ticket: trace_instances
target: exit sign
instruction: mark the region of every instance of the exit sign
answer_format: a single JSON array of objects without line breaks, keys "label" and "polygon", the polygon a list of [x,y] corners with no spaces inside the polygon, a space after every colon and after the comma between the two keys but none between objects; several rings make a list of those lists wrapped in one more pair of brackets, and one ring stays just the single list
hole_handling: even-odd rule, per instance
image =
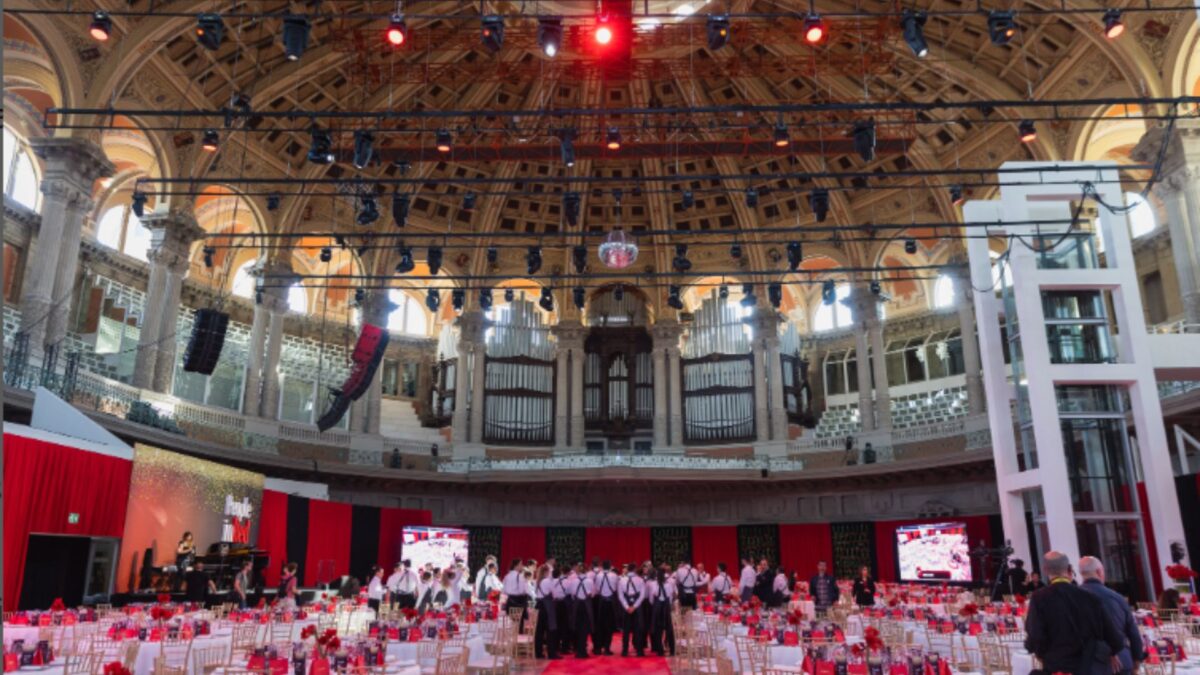
[{"label": "exit sign", "polygon": [[80,520],[80,514],[76,512],[72,512],[68,514],[68,524],[78,524]]}]

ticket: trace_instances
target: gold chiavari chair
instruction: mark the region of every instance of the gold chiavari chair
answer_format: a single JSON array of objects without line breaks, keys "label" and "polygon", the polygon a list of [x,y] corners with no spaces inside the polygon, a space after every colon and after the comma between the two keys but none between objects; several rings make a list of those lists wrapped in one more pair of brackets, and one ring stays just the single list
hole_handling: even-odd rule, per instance
[{"label": "gold chiavari chair", "polygon": [[936,629],[929,629],[927,626],[925,630],[926,640],[926,644],[929,650],[948,660],[953,659],[953,633],[943,633]]},{"label": "gold chiavari chair", "polygon": [[164,655],[156,658],[154,662],[154,675],[187,675],[187,667],[186,663],[179,666],[168,665],[167,657]]},{"label": "gold chiavari chair", "polygon": [[1143,675],[1175,675],[1176,665],[1176,661],[1173,656],[1169,658],[1159,658],[1157,663],[1152,663],[1148,661],[1142,663],[1142,671]]},{"label": "gold chiavari chair", "polygon": [[475,673],[479,675],[507,675],[512,672],[515,658],[514,651],[513,633],[508,630],[498,630],[496,635],[492,650],[486,657],[478,657],[474,660],[470,660],[469,653],[466,662],[466,669],[468,673]]},{"label": "gold chiavari chair", "polygon": [[100,655],[93,653],[87,653],[83,654],[76,654],[67,656],[64,663],[64,675],[93,675],[100,670],[101,662]]},{"label": "gold chiavari chair", "polygon": [[436,657],[434,670],[432,671],[433,675],[463,675],[467,672],[468,656],[466,650],[456,653],[450,653]]},{"label": "gold chiavari chair", "polygon": [[733,673],[732,661],[725,652],[724,643],[727,634],[719,632],[711,623],[702,631],[697,631],[697,640],[705,642],[705,647],[694,650],[685,667],[685,672],[693,672],[699,675],[717,675],[719,671],[719,659],[724,658],[729,668],[728,672]]},{"label": "gold chiavari chair", "polygon": [[422,673],[432,673],[436,671],[441,653],[441,642],[433,639],[423,639],[417,643],[417,654],[416,659],[417,665]]},{"label": "gold chiavari chair", "polygon": [[291,642],[294,627],[294,623],[290,622],[272,622],[270,625],[269,635],[268,640],[273,643],[284,641]]},{"label": "gold chiavari chair", "polygon": [[227,652],[224,646],[217,645],[193,649],[191,653],[192,669],[192,675],[210,675],[219,668],[229,665],[232,661],[232,652]]},{"label": "gold chiavari chair", "polygon": [[[515,652],[516,658],[522,658],[526,656],[531,659],[535,658],[534,647],[534,636],[537,620],[538,610],[534,608],[529,608],[523,626],[523,630],[519,628],[516,635]],[[514,624],[520,626],[520,608],[513,608],[518,610],[513,619],[513,610],[509,609],[509,615]]]},{"label": "gold chiavari chair", "polygon": [[131,672],[133,672],[136,665],[137,657],[141,647],[141,643],[136,640],[126,640],[118,649],[119,658],[125,668]]},{"label": "gold chiavari chair", "polygon": [[232,628],[231,647],[231,653],[243,654],[253,650],[256,646],[260,625],[252,623],[244,623],[240,624],[234,624]]},{"label": "gold chiavari chair", "polygon": [[758,673],[763,671],[767,662],[766,648],[765,644],[747,636],[737,636],[733,638],[738,661],[738,670],[742,672]]}]

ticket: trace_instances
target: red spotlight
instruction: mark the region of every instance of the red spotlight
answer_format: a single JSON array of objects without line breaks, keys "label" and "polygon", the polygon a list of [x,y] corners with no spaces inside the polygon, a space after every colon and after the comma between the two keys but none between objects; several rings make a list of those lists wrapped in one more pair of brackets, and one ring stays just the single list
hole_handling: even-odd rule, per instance
[{"label": "red spotlight", "polygon": [[601,22],[597,27],[594,33],[596,42],[601,45],[607,45],[613,40],[613,30],[605,23]]},{"label": "red spotlight", "polygon": [[388,43],[396,47],[403,45],[406,40],[407,34],[407,24],[401,15],[394,15],[391,20],[388,28],[385,34]]},{"label": "red spotlight", "polygon": [[824,22],[817,14],[811,14],[805,19],[804,36],[806,41],[810,44],[816,44],[822,41],[825,36],[826,31]]}]

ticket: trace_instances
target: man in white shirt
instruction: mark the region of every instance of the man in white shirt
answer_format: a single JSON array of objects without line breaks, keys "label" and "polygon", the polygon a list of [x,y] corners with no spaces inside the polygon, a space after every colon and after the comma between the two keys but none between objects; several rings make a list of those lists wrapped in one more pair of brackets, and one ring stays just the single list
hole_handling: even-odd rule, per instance
[{"label": "man in white shirt", "polygon": [[724,562],[718,563],[718,575],[711,580],[710,587],[716,602],[721,603],[725,602],[729,593],[733,590],[733,583],[727,572],[727,566]]},{"label": "man in white shirt", "polygon": [[401,608],[415,608],[417,600],[418,577],[411,569],[411,562],[406,559],[397,564],[393,573],[387,580],[387,586],[391,596],[391,601],[396,603]]},{"label": "man in white shirt", "polygon": [[516,607],[527,608],[529,603],[528,584],[524,575],[520,559],[513,559],[509,571],[505,576],[502,583],[502,591],[505,596],[505,609]]},{"label": "man in white shirt", "polygon": [[626,565],[625,576],[621,578],[618,587],[618,593],[619,601],[624,612],[622,640],[622,656],[628,657],[629,644],[632,637],[637,656],[644,656],[645,628],[643,624],[641,608],[646,599],[646,589],[644,580],[636,574],[636,566],[631,563]]},{"label": "man in white shirt", "polygon": [[745,557],[742,561],[742,568],[739,583],[739,590],[742,602],[748,602],[753,595],[754,590],[757,579],[757,573],[751,560]]},{"label": "man in white shirt", "polygon": [[367,591],[368,601],[368,606],[378,614],[382,601],[386,593],[386,587],[383,581],[383,567],[373,566]]},{"label": "man in white shirt", "polygon": [[480,602],[486,602],[489,596],[492,591],[502,591],[503,585],[497,574],[496,562],[489,562],[480,572],[477,576],[477,580],[473,589]]},{"label": "man in white shirt", "polygon": [[[484,600],[486,596],[478,596],[481,583],[488,574],[489,566],[495,566],[496,562],[496,557],[492,555],[486,556],[484,564],[477,571],[472,582],[472,590],[477,596],[477,600]],[[496,569],[493,569],[493,575]]]},{"label": "man in white shirt", "polygon": [[781,565],[776,571],[775,577],[773,581],[772,592],[772,606],[786,608],[790,602],[791,591],[788,577]]},{"label": "man in white shirt", "polygon": [[708,592],[711,579],[711,575],[707,572],[703,563],[696,563],[693,568],[697,578],[696,589],[698,596]]},{"label": "man in white shirt", "polygon": [[686,562],[680,562],[678,567],[673,576],[679,595],[679,603],[681,608],[695,609],[697,605],[696,589],[699,584],[697,574],[693,568]]}]

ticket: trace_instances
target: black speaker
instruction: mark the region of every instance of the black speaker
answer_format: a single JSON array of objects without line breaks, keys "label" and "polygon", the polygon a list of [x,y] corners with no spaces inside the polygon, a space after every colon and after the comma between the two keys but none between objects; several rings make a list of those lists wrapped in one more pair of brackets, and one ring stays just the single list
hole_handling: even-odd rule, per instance
[{"label": "black speaker", "polygon": [[356,346],[351,355],[352,365],[351,372],[339,392],[353,400],[357,400],[366,392],[385,353],[389,340],[388,329],[368,324],[363,324]]},{"label": "black speaker", "polygon": [[187,372],[194,372],[206,375],[211,375],[222,351],[230,315],[210,308],[204,308],[196,311],[191,335],[183,359],[183,369]]},{"label": "black speaker", "polygon": [[317,427],[321,433],[337,425],[348,409],[351,403],[351,397],[339,393],[331,398],[330,406],[321,416],[317,422]]}]

